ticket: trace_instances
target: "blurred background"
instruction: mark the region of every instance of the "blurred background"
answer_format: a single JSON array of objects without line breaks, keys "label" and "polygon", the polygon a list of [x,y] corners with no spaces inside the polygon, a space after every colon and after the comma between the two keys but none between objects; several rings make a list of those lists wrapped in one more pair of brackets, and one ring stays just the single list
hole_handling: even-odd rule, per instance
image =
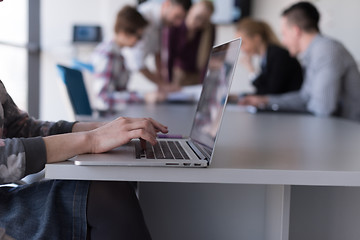
[{"label": "blurred background", "polygon": [[[118,10],[126,4],[135,5],[140,3],[135,0],[94,0],[90,1],[82,0],[43,1],[39,0],[5,0],[0,5],[0,78],[19,107],[28,111],[34,116],[42,119],[53,120],[61,119],[72,120],[71,108],[64,85],[62,84],[55,65],[59,63],[70,64],[73,58],[86,61],[97,43],[74,42],[74,26],[96,26],[100,31],[102,39],[112,38],[114,20]],[[216,24],[217,33],[215,43],[218,44],[233,39],[235,32],[234,22],[244,16],[248,16],[267,21],[279,36],[280,15],[284,8],[297,1],[289,0],[214,0],[215,12],[211,21]],[[352,0],[314,0],[313,2],[319,9],[322,17],[320,26],[324,34],[339,40],[347,47],[358,62],[360,62],[360,34],[357,28],[357,24],[360,20],[358,13],[360,6],[360,1]],[[252,87],[249,82],[247,73],[243,66],[239,65],[237,69],[231,91],[233,93],[237,93],[251,90]],[[133,73],[128,88],[145,92],[151,90],[155,87],[140,74]],[[155,60],[150,58],[146,60],[151,64]]]}]

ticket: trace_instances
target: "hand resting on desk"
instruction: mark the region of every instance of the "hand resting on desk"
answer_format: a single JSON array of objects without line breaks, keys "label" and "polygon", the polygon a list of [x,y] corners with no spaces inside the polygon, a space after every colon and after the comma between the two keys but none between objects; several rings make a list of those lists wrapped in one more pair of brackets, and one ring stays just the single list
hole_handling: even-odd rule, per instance
[{"label": "hand resting on desk", "polygon": [[248,105],[257,107],[262,108],[264,108],[268,103],[268,97],[264,96],[256,95],[249,95],[239,98],[238,103],[239,105],[243,105],[248,106]]},{"label": "hand resting on desk", "polygon": [[167,127],[150,118],[130,118],[120,117],[108,123],[75,123],[72,130],[72,133],[49,136],[44,138],[47,154],[47,163],[52,163],[66,160],[78,154],[91,153],[100,153],[105,152],[122,145],[128,143],[131,139],[138,138],[148,141],[153,145],[157,144],[156,137],[158,132],[167,133],[168,131]]}]

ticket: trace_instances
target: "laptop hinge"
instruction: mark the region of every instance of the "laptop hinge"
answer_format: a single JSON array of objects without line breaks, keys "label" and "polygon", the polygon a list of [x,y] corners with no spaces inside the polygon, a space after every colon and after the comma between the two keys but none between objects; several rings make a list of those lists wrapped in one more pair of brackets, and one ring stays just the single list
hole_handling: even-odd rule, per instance
[{"label": "laptop hinge", "polygon": [[189,146],[199,158],[201,160],[208,160],[208,158],[196,147],[194,143],[190,141],[186,141]]},{"label": "laptop hinge", "polygon": [[210,160],[211,156],[211,154],[208,154],[205,146],[202,144],[198,142],[193,140],[194,142],[193,141],[194,145],[198,148],[196,149],[199,149],[205,157],[206,160]]}]

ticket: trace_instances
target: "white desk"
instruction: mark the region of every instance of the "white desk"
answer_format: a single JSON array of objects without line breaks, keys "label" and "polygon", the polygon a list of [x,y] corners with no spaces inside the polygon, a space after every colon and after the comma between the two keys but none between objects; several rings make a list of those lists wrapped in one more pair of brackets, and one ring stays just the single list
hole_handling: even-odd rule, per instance
[{"label": "white desk", "polygon": [[[69,162],[46,165],[46,177],[60,179],[126,180],[143,182],[140,187],[141,201],[149,227],[156,239],[219,239],[220,235],[224,239],[289,239],[314,239],[336,230],[324,229],[334,225],[338,225],[336,220],[326,224],[316,223],[318,229],[302,228],[301,222],[314,212],[299,210],[303,207],[301,201],[297,201],[297,206],[290,206],[292,196],[299,196],[299,192],[311,191],[317,188],[293,188],[292,192],[290,185],[327,186],[360,186],[360,125],[346,120],[323,118],[318,118],[308,115],[273,114],[267,113],[252,115],[230,106],[226,112],[212,165],[205,169],[147,167],[95,167],[75,166]],[[194,106],[174,105],[146,106],[135,105],[125,110],[124,115],[137,117],[150,116],[168,125],[172,133],[189,132],[195,109]],[[171,212],[179,215],[180,220],[172,222],[175,226],[167,226],[167,232],[158,221],[169,221]],[[223,209],[225,216],[217,222],[208,214]],[[208,201],[210,195],[212,204],[202,203],[209,208],[186,207],[200,201]],[[190,220],[188,215],[184,214],[187,208],[190,213],[194,211],[207,218],[202,218]],[[350,233],[348,228],[344,226],[345,236],[360,233],[356,226],[352,227]],[[177,224],[182,223],[186,228],[175,234]],[[360,194],[352,204],[358,209],[357,203],[360,199]],[[231,210],[238,215],[247,214],[242,217],[231,216]],[[184,204],[181,211],[177,210],[180,202]],[[326,207],[319,215],[330,210]],[[239,203],[237,207],[225,205]],[[166,193],[166,202],[161,201]],[[345,198],[337,201],[342,202],[349,200]],[[320,196],[326,199],[326,192]],[[207,230],[208,234],[199,234]],[[325,239],[337,239],[330,236]],[[212,183],[210,184],[195,184],[193,183]],[[224,194],[220,196],[215,192]],[[349,194],[354,195],[353,190]]]}]

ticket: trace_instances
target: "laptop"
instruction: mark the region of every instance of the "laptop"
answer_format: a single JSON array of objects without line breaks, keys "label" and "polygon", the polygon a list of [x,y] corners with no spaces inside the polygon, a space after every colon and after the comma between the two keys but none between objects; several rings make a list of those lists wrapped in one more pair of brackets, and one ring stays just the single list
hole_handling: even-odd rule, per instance
[{"label": "laptop", "polygon": [[241,43],[241,38],[239,38],[214,47],[213,46],[209,59],[207,69],[207,73],[204,79],[201,93],[194,118],[190,136],[184,139],[160,138],[155,146],[147,143],[146,149],[141,148],[140,140],[135,139],[124,145],[106,153],[96,154],[79,155],[72,159],[76,165],[135,166],[161,166],[184,167],[206,167],[210,165],[214,152],[215,146],[231,85],[238,59]]}]

